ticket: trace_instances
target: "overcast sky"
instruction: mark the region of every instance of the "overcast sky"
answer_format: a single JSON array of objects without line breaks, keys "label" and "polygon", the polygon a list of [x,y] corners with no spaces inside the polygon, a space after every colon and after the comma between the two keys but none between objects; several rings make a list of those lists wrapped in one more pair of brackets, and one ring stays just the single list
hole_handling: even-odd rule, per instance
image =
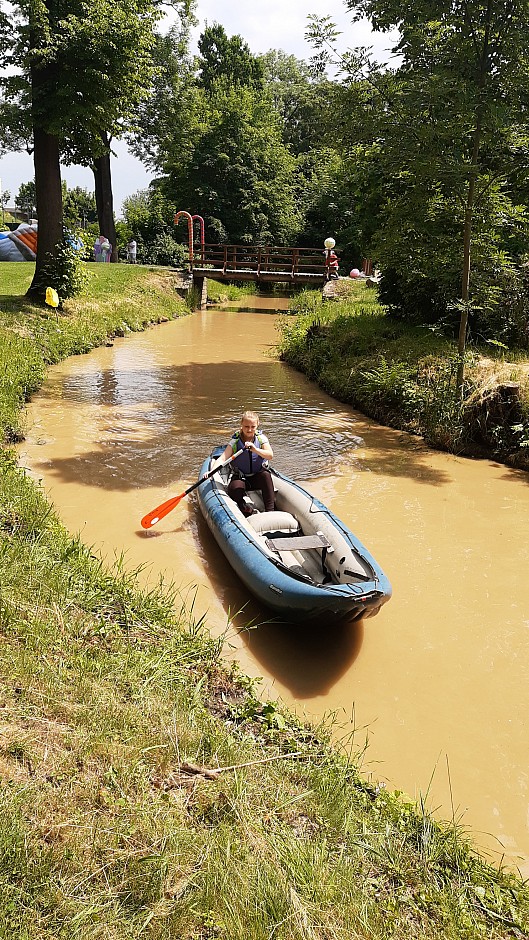
[{"label": "overcast sky", "polygon": [[[195,33],[195,42],[206,23],[220,22],[229,35],[240,34],[255,54],[263,53],[273,48],[280,49],[301,59],[308,60],[314,52],[304,38],[308,14],[314,13],[330,15],[342,33],[339,44],[341,49],[362,45],[372,46],[377,58],[384,60],[391,43],[387,36],[372,34],[367,23],[351,24],[351,15],[340,1],[324,12],[317,0],[267,0],[266,4],[251,3],[247,0],[198,0],[199,25]],[[114,142],[116,156],[112,158],[112,170],[115,210],[119,217],[123,199],[148,185],[152,174],[131,155],[123,143]],[[32,158],[26,154],[10,154],[0,157],[0,179],[3,190],[9,190],[14,198],[20,185],[32,179],[34,174]],[[94,188],[93,175],[88,169],[80,167],[63,167],[63,176],[69,187],[80,186],[92,192]]]}]

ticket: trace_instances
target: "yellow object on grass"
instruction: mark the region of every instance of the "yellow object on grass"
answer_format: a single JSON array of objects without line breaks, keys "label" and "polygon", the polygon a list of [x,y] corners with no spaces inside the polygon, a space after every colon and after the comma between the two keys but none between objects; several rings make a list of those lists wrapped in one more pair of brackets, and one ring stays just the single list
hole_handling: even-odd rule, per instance
[{"label": "yellow object on grass", "polygon": [[46,293],[45,302],[50,306],[55,308],[59,306],[59,297],[55,289],[49,287],[46,289]]}]

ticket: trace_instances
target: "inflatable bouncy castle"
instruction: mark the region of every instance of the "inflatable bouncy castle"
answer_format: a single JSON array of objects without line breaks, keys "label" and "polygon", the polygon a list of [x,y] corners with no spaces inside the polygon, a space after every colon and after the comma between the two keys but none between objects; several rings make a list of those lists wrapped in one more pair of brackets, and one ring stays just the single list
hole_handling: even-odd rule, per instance
[{"label": "inflatable bouncy castle", "polygon": [[37,248],[37,222],[29,223],[21,223],[15,231],[3,232],[0,231],[0,261],[35,261]]}]

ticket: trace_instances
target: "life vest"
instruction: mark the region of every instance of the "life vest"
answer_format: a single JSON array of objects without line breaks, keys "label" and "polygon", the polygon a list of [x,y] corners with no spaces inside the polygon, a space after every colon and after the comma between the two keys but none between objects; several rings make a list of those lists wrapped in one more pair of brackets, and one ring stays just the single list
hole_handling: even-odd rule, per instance
[{"label": "life vest", "polygon": [[[240,437],[240,432],[236,431],[230,442],[234,453],[240,450],[241,454],[231,463],[245,476],[250,476],[261,471],[268,468],[268,460],[246,448]],[[257,432],[253,439],[254,445],[261,447],[269,441],[266,435]]]}]

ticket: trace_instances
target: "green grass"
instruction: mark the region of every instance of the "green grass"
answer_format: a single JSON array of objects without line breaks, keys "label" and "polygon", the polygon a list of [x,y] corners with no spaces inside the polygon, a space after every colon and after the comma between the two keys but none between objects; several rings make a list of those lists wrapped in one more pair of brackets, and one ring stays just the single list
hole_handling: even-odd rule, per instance
[{"label": "green grass", "polygon": [[[421,435],[433,446],[463,454],[491,456],[510,464],[529,469],[529,361],[520,354],[489,346],[481,349],[469,347],[466,356],[466,377],[464,398],[462,403],[456,387],[458,357],[456,343],[426,327],[416,327],[391,318],[377,302],[375,292],[361,284],[355,284],[352,293],[338,302],[322,302],[319,292],[306,292],[293,301],[291,310],[296,316],[285,316],[280,323],[279,353],[283,359],[305,373],[333,396],[350,404],[384,424]],[[514,381],[519,386],[516,406],[507,411],[497,396],[498,386]]]},{"label": "green grass", "polygon": [[252,282],[245,283],[241,285],[216,281],[209,279],[207,285],[208,299],[218,303],[239,299],[241,297],[257,293],[257,285]]},{"label": "green grass", "polygon": [[[69,537],[36,485],[19,470],[8,449],[0,453],[0,675],[0,940],[170,940],[343,940],[385,938],[443,940],[522,938],[529,931],[529,891],[519,880],[482,862],[454,823],[435,822],[429,810],[366,782],[360,772],[362,754],[332,748],[328,728],[309,728],[276,703],[260,703],[251,681],[223,663],[222,647],[172,585],[161,582],[147,591],[139,589],[136,574],[119,562],[111,570],[77,539]],[[16,356],[22,327],[27,329],[23,351],[35,365],[26,370],[33,388],[41,381],[48,360],[66,353],[81,334],[92,341],[121,322],[135,328],[170,314],[174,298],[159,273],[122,265],[96,276],[87,295],[71,304],[58,320],[17,298],[32,273],[21,265],[11,275],[10,302],[3,307],[0,349],[7,363],[6,343],[13,337]],[[186,764],[225,769],[215,777],[185,773]],[[68,323],[67,339],[54,335]],[[44,313],[44,329],[35,329]]]}]

